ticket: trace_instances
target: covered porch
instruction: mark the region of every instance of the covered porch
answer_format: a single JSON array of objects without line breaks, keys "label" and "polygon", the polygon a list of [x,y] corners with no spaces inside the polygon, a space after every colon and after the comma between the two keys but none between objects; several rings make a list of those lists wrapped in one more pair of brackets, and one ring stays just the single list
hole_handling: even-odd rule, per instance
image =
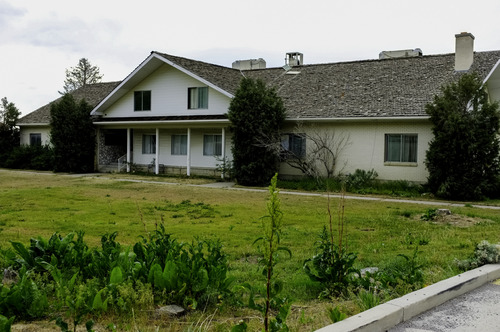
[{"label": "covered porch", "polygon": [[149,125],[98,125],[98,144],[96,152],[97,170],[101,172],[132,172],[138,169],[156,174],[199,175],[216,175],[225,176],[219,170],[223,161],[232,159],[231,152],[231,139],[227,123],[209,123],[211,124],[182,125],[165,124],[153,126]]}]

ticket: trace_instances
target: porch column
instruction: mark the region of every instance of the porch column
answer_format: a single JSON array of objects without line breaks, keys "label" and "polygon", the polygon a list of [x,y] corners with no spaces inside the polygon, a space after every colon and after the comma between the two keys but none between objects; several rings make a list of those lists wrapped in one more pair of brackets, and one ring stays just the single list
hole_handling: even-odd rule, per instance
[{"label": "porch column", "polygon": [[131,157],[131,129],[129,128],[127,128],[127,150],[126,154],[127,168],[127,173],[131,172],[130,171]]},{"label": "porch column", "polygon": [[187,164],[186,171],[186,175],[189,176],[190,176],[191,160],[191,130],[189,127],[187,130],[187,158],[186,162]]},{"label": "porch column", "polygon": [[[221,152],[222,162],[224,166],[226,161],[225,158],[225,129],[223,126],[222,130],[221,145]],[[222,172],[221,173],[221,178],[224,179],[225,177],[224,171],[225,171],[224,167]]]},{"label": "porch column", "polygon": [[156,141],[155,160],[155,174],[159,175],[159,157],[160,145],[160,141],[159,128],[156,128]]}]

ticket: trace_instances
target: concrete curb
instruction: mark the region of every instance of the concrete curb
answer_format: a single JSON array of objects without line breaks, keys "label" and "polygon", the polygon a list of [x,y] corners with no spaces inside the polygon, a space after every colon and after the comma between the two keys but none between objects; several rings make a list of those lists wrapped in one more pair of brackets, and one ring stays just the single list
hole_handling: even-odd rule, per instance
[{"label": "concrete curb", "polygon": [[474,269],[408,294],[400,298],[395,299],[334,324],[329,325],[318,330],[318,332],[368,332],[385,331],[447,301],[473,290],[487,283],[500,278],[500,264],[491,264]]}]

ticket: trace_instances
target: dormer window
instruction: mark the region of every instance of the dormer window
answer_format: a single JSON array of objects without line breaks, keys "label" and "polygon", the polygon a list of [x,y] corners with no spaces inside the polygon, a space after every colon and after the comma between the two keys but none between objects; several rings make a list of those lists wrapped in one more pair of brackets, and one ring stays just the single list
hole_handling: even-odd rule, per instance
[{"label": "dormer window", "polygon": [[151,109],[151,91],[134,91],[134,111],[150,111]]},{"label": "dormer window", "polygon": [[191,87],[193,88],[188,88],[188,109],[208,109],[208,87]]}]

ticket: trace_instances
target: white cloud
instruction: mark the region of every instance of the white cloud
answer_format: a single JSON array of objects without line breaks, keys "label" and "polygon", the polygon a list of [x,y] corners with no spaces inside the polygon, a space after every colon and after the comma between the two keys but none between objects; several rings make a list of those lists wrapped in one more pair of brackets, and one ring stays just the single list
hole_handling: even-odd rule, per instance
[{"label": "white cloud", "polygon": [[153,50],[229,66],[233,61],[252,58],[264,58],[269,66],[282,66],[286,52],[297,51],[304,53],[305,63],[334,62],[377,58],[380,51],[387,50],[421,48],[425,54],[454,53],[454,34],[464,31],[472,32],[476,37],[475,50],[500,49],[500,36],[494,27],[500,10],[500,2],[496,0],[484,0],[472,3],[464,0],[380,0],[337,1],[315,0],[256,0],[249,2],[229,0],[200,0],[182,1],[142,0],[138,2],[111,0],[78,2],[63,0],[0,0],[0,97],[6,96],[26,114],[54,98],[63,85],[65,69],[76,65],[82,56],[98,66],[106,81],[123,79]]}]

